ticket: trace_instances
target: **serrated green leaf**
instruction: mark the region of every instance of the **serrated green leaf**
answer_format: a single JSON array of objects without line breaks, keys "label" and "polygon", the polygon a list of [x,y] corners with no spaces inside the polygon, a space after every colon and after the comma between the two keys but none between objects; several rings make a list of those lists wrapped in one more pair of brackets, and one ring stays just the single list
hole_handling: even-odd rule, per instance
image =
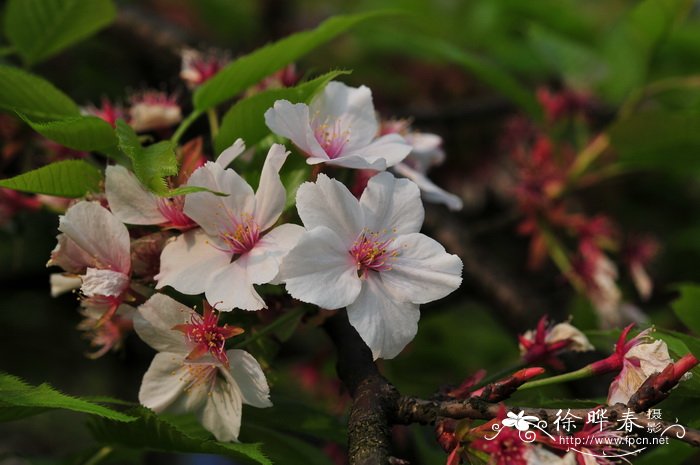
[{"label": "serrated green leaf", "polygon": [[81,197],[90,192],[99,192],[103,174],[97,168],[82,160],[66,160],[50,164],[8,179],[0,180],[0,186],[19,191],[73,198]]},{"label": "serrated green leaf", "polygon": [[89,425],[96,440],[109,445],[138,449],[171,452],[218,454],[240,460],[268,465],[273,463],[262,453],[260,444],[228,443],[218,442],[198,425],[192,422],[191,418],[183,418],[180,422],[176,417],[166,416],[160,416],[145,408],[141,407],[127,411],[138,419],[135,422],[121,423],[100,419],[96,419]]},{"label": "serrated green leaf", "polygon": [[689,328],[700,336],[700,286],[695,284],[683,284],[677,288],[681,294],[679,298],[674,301],[671,305],[678,318]]},{"label": "serrated green leaf", "polygon": [[128,422],[136,419],[130,416],[94,403],[79,398],[66,395],[56,390],[47,384],[42,384],[38,386],[31,386],[19,378],[0,371],[0,421],[9,421],[41,413],[55,409],[61,409],[91,414],[118,422]]},{"label": "serrated green leaf", "polygon": [[264,113],[278,100],[287,100],[293,103],[307,102],[330,81],[340,75],[350,73],[346,71],[332,71],[312,80],[291,88],[277,89],[268,90],[239,101],[229,109],[222,120],[220,129],[215,139],[215,146],[217,153],[220,153],[235,142],[239,138],[243,139],[248,146],[254,146],[267,135],[271,132],[265,124]]},{"label": "serrated green leaf", "polygon": [[390,13],[377,11],[361,14],[332,17],[321,24],[315,29],[297,33],[261,48],[232,62],[218,73],[210,80],[197,89],[194,96],[194,106],[197,111],[202,112],[237,95],[244,90],[279,69],[295,61],[315,48],[329,41],[349,29],[367,20],[386,16]]},{"label": "serrated green leaf", "polygon": [[0,108],[10,111],[21,113],[36,121],[44,121],[61,119],[80,115],[79,109],[73,100],[44,79],[40,77],[11,66],[0,65]]},{"label": "serrated green leaf", "polygon": [[134,130],[122,120],[117,120],[116,135],[119,147],[131,160],[134,173],[141,183],[153,192],[159,195],[166,196],[171,195],[164,177],[177,175],[178,169],[174,143],[170,141],[162,141],[143,148]]},{"label": "serrated green leaf", "polygon": [[95,116],[77,116],[53,121],[39,122],[32,121],[28,116],[18,113],[20,117],[36,131],[46,137],[62,145],[72,149],[86,151],[95,151],[106,150],[116,146],[117,142],[113,128],[105,121]]},{"label": "serrated green leaf", "polygon": [[77,42],[90,36],[110,23],[116,15],[116,10],[111,0],[9,0],[5,16],[4,26],[6,36],[28,65],[33,64],[49,57]]}]

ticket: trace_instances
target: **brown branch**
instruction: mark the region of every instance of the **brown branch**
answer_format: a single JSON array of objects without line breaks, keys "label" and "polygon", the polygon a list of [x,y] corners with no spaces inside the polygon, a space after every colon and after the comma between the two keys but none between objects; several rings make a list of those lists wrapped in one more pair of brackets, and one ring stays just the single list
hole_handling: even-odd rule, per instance
[{"label": "brown branch", "polygon": [[[552,425],[560,409],[554,408],[534,408],[502,405],[489,403],[477,398],[472,398],[461,401],[432,401],[403,396],[399,399],[395,422],[402,424],[418,423],[423,424],[433,424],[440,418],[463,419],[476,419],[489,420],[497,417],[503,407],[507,411],[520,412],[537,417],[538,419],[546,421],[548,425]],[[668,428],[673,437],[696,447],[700,447],[700,430],[685,427],[685,434],[682,438],[677,435],[683,430],[669,422],[658,420],[652,420],[640,415],[634,419],[635,423],[645,428],[653,423],[661,426],[662,430]],[[601,407],[606,409],[609,421],[615,421],[621,418],[630,408],[626,405],[619,403],[613,406]],[[589,412],[598,408],[590,409],[570,409],[570,413],[578,418],[573,422],[580,425],[586,420]]]},{"label": "brown branch", "polygon": [[353,398],[348,427],[348,456],[350,465],[385,465],[389,463],[391,442],[390,438],[391,426],[394,422],[393,413],[397,411],[397,402],[399,394],[395,387],[382,376],[373,360],[371,352],[354,328],[350,324],[345,311],[341,311],[324,322],[324,328],[336,346],[338,354],[337,370],[339,377]]}]

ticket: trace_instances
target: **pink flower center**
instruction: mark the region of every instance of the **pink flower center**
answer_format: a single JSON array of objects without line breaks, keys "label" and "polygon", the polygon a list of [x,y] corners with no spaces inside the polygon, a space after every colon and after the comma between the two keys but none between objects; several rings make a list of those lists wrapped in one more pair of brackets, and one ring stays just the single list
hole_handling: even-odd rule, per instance
[{"label": "pink flower center", "polygon": [[225,243],[232,255],[241,255],[246,253],[255,247],[260,237],[260,233],[259,226],[252,217],[248,216],[239,222],[235,223],[230,230],[220,233],[220,237]]},{"label": "pink flower center", "polygon": [[326,120],[320,124],[315,120],[311,123],[314,130],[314,135],[316,139],[328,156],[329,158],[333,159],[342,153],[344,147],[349,140],[349,129],[343,130],[341,126],[340,120],[336,120],[331,124]]},{"label": "pink flower center", "polygon": [[392,269],[391,265],[391,261],[399,254],[398,249],[391,247],[394,238],[387,238],[385,234],[365,230],[358,236],[349,252],[356,264],[359,276],[362,278],[366,277],[368,271],[387,271]]},{"label": "pink flower center", "polygon": [[205,311],[203,317],[196,314],[192,316],[189,323],[176,325],[173,329],[184,333],[188,341],[192,343],[194,347],[187,357],[187,360],[195,360],[208,353],[225,365],[228,365],[228,360],[225,349],[225,343],[226,339],[233,337],[242,333],[243,329],[236,327],[231,327],[227,325],[221,326],[218,325],[218,315],[209,305],[205,304]]},{"label": "pink flower center", "polygon": [[185,197],[183,196],[177,196],[169,198],[159,198],[157,201],[157,207],[159,212],[167,219],[170,226],[177,229],[186,229],[192,227],[195,223],[183,212]]}]

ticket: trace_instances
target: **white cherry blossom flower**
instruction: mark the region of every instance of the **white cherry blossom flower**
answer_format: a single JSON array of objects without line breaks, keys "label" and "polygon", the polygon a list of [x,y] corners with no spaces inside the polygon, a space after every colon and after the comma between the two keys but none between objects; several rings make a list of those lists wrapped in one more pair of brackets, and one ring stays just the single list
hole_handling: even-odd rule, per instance
[{"label": "white cherry blossom flower", "polygon": [[412,149],[399,134],[389,134],[377,138],[379,126],[375,113],[370,89],[364,86],[353,88],[336,81],[329,83],[321,94],[314,98],[309,106],[302,103],[293,104],[285,100],[278,100],[265,114],[266,125],[275,133],[289,139],[303,152],[308,155],[307,164],[324,163],[348,168],[382,170],[401,162]]},{"label": "white cherry blossom flower", "polygon": [[[113,314],[130,285],[131,264],[129,232],[126,228],[113,214],[96,202],[81,201],[69,208],[59,220],[59,230],[63,233],[58,235],[58,243],[52,254],[47,266],[57,265],[68,273],[81,278],[80,290],[85,298],[97,298],[111,302],[105,315]],[[52,277],[52,293],[59,294],[77,283],[64,278]]]},{"label": "white cherry blossom flower", "polygon": [[194,225],[193,221],[183,213],[185,196],[165,197],[160,197],[154,194],[144,187],[134,174],[121,165],[106,167],[105,192],[111,211],[118,219],[127,224],[144,225],[161,225],[176,229],[188,229]]},{"label": "white cherry blossom flower", "polygon": [[162,252],[160,273],[155,276],[158,289],[168,285],[185,294],[205,294],[209,302],[217,302],[220,310],[242,309],[257,310],[267,307],[264,301],[252,285],[272,282],[278,274],[280,263],[289,250],[295,245],[304,230],[299,225],[285,224],[272,228],[284,209],[286,194],[278,173],[288,154],[282,145],[275,144],[270,150],[264,164],[257,193],[233,170],[223,168],[245,149],[241,140],[222,154],[216,162],[209,162],[195,171],[188,180],[188,185],[204,187],[214,192],[222,192],[228,196],[218,196],[210,192],[199,192],[187,195],[183,212],[202,228],[184,233],[168,244]]},{"label": "white cherry blossom flower", "polygon": [[451,211],[457,211],[463,209],[463,202],[459,197],[446,191],[431,181],[427,176],[428,169],[443,163],[445,159],[445,153],[442,148],[442,138],[435,134],[411,131],[409,122],[404,120],[383,121],[381,129],[381,134],[388,134],[397,133],[403,136],[412,149],[408,156],[401,162],[392,167],[392,171],[415,182],[421,191],[424,201],[446,205]]},{"label": "white cherry blossom flower", "polygon": [[129,123],[136,132],[143,132],[164,129],[168,128],[178,123],[182,120],[182,114],[181,109],[177,101],[177,96],[168,94],[162,91],[148,90],[131,96],[131,106],[129,109]]},{"label": "white cherry blossom flower", "polygon": [[418,188],[409,180],[394,178],[390,173],[382,173],[371,178],[359,202],[341,182],[320,174],[316,182],[303,184],[297,192],[297,208],[306,230],[296,247],[286,257],[280,273],[288,292],[295,298],[328,309],[347,307],[349,321],[372,351],[375,358],[393,358],[415,337],[419,315],[419,305],[444,297],[460,286],[462,263],[457,256],[446,253],[444,248],[434,240],[418,232],[422,224],[424,212]]},{"label": "white cherry blossom flower", "polygon": [[664,341],[652,339],[649,334],[651,330],[645,330],[630,341],[631,348],[625,352],[622,364],[622,369],[610,385],[608,396],[608,404],[613,405],[617,403],[627,403],[648,377],[655,373],[663,371],[673,361],[669,354],[667,345]]},{"label": "white cherry blossom flower", "polygon": [[[134,327],[137,333],[145,342],[158,351],[143,379],[139,394],[139,402],[158,413],[164,412],[179,413],[191,412],[195,414],[204,427],[220,441],[237,441],[241,423],[242,404],[263,408],[272,406],[269,397],[269,388],[264,374],[258,362],[248,353],[242,350],[224,350],[225,338],[240,333],[225,325],[219,327],[215,316],[206,313],[202,316],[167,296],[157,293],[138,309],[138,313],[134,318]],[[209,349],[202,351],[196,348],[203,345]]]}]

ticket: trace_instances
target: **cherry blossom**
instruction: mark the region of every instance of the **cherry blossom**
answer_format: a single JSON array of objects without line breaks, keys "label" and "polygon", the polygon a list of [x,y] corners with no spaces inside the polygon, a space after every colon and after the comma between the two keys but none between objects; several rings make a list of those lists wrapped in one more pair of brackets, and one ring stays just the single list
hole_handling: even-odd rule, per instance
[{"label": "cherry blossom", "polygon": [[[47,266],[55,265],[61,267],[70,275],[79,276],[81,280],[80,289],[84,299],[102,299],[110,302],[103,317],[106,319],[116,311],[129,287],[131,270],[130,245],[129,233],[124,225],[113,214],[96,202],[82,201],[69,208],[64,215],[59,218],[59,230],[63,233],[58,235],[58,244],[52,252]],[[52,278],[52,292],[56,294],[70,287],[71,282],[60,278]]]},{"label": "cherry blossom", "polygon": [[162,225],[170,228],[184,230],[194,226],[194,222],[183,212],[185,197],[181,195],[172,197],[160,197],[147,190],[139,181],[136,176],[123,166],[117,165],[106,167],[105,191],[111,211],[118,219],[127,224],[144,225]]},{"label": "cherry blossom", "polygon": [[399,134],[389,134],[377,138],[379,126],[375,113],[370,89],[364,86],[353,88],[339,82],[329,82],[321,94],[316,97],[308,106],[302,103],[293,104],[286,100],[278,100],[265,114],[266,125],[276,134],[288,138],[303,152],[308,156],[307,163],[313,165],[321,163],[349,168],[383,170],[402,161],[412,149]]},{"label": "cherry blossom", "polygon": [[148,90],[131,96],[131,105],[129,109],[129,123],[136,132],[143,132],[164,129],[168,128],[178,123],[182,120],[182,114],[181,109],[177,101],[177,97],[161,91]]},{"label": "cherry blossom", "polygon": [[186,48],[181,51],[181,66],[180,77],[187,85],[191,89],[196,88],[216,75],[229,61],[227,53],[215,50],[211,50],[207,52],[202,52],[190,48]]},{"label": "cherry blossom", "polygon": [[392,167],[392,171],[415,182],[419,188],[424,201],[434,203],[443,204],[453,211],[461,210],[463,206],[462,200],[457,196],[446,191],[435,184],[426,176],[427,171],[432,167],[442,164],[445,159],[445,153],[442,149],[442,138],[435,134],[411,131],[408,121],[402,120],[382,122],[381,135],[395,133],[403,136],[407,143],[411,145],[412,149],[408,156],[401,162]]},{"label": "cherry blossom", "polygon": [[524,361],[528,363],[533,363],[543,360],[558,369],[564,369],[563,365],[560,360],[556,358],[557,354],[565,350],[576,351],[589,351],[594,349],[585,335],[579,330],[568,322],[563,322],[552,326],[548,325],[548,319],[546,315],[539,320],[536,330],[527,330],[524,334],[519,336],[519,348]]},{"label": "cherry blossom", "polygon": [[285,224],[272,228],[284,209],[286,194],[278,173],[288,155],[283,146],[276,144],[270,149],[264,164],[257,194],[234,170],[223,168],[244,150],[243,142],[239,140],[215,162],[209,162],[191,174],[188,185],[200,186],[228,196],[219,196],[209,192],[199,192],[187,195],[183,212],[202,228],[181,234],[167,245],[162,252],[160,273],[156,277],[158,290],[168,285],[185,294],[205,293],[208,300],[219,303],[218,308],[226,311],[235,308],[255,311],[267,306],[252,285],[272,282],[278,274],[280,263],[289,250],[295,245],[304,230],[299,225]]},{"label": "cherry blossom", "polygon": [[224,340],[242,331],[237,328],[218,325],[211,308],[202,316],[171,298],[161,294],[156,294],[138,308],[138,313],[134,318],[134,329],[145,342],[158,351],[144,377],[139,393],[139,402],[156,412],[194,413],[205,428],[220,441],[237,441],[241,423],[242,403],[262,408],[273,406],[269,398],[269,387],[259,364],[250,354],[242,350],[224,350]]},{"label": "cherry blossom", "polygon": [[359,202],[343,184],[320,173],[316,182],[302,184],[297,193],[297,208],[306,231],[297,245],[285,259],[280,274],[289,293],[295,298],[328,309],[347,307],[349,321],[372,351],[375,358],[394,358],[416,334],[420,305],[444,297],[460,286],[462,263],[458,257],[447,253],[440,244],[419,232],[424,214],[418,188],[409,180],[394,178],[390,173],[381,173],[370,180]]}]

